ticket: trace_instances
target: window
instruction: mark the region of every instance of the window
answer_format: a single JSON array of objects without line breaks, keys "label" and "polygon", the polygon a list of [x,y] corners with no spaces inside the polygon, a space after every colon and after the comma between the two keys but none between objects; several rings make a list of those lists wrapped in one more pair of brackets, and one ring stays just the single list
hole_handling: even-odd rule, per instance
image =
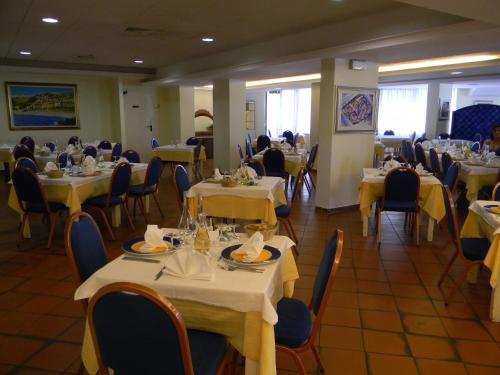
[{"label": "window", "polygon": [[378,134],[383,135],[385,131],[390,130],[394,131],[395,135],[407,136],[414,132],[418,135],[425,133],[427,101],[427,85],[411,85],[413,86],[382,87],[380,91],[378,121]]},{"label": "window", "polygon": [[311,106],[311,88],[302,88],[300,89],[292,89],[272,90],[267,92],[267,130],[270,130],[272,136],[277,136],[282,134],[284,130],[289,130],[295,133],[310,134]]}]

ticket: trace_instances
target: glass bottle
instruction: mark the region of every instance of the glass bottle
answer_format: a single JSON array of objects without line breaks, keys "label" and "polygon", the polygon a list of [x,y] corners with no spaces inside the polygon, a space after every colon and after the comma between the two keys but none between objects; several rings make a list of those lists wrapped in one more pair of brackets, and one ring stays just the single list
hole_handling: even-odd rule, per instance
[{"label": "glass bottle", "polygon": [[207,219],[205,213],[201,213],[198,215],[197,230],[196,235],[194,243],[194,249],[200,251],[208,251],[210,248],[210,240],[208,232]]},{"label": "glass bottle", "polygon": [[191,215],[188,202],[186,195],[186,192],[184,192],[183,197],[183,209],[182,214],[177,227],[184,242],[189,238],[196,229],[196,224]]}]

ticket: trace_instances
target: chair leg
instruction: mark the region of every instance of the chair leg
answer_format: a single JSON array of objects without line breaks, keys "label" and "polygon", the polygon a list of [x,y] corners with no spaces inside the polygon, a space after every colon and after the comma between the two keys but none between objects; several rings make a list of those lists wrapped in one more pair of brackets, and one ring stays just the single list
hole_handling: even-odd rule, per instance
[{"label": "chair leg", "polygon": [[306,371],[304,366],[298,354],[292,349],[280,345],[276,345],[276,349],[287,353],[292,357],[295,364],[298,370],[300,375],[306,375]]},{"label": "chair leg", "polygon": [[318,366],[320,372],[323,373],[325,372],[325,369],[318,352],[317,351],[316,347],[313,345],[312,344],[311,349],[313,353]]},{"label": "chair leg", "polygon": [[122,201],[121,205],[124,211],[128,221],[131,228],[131,229],[135,231],[135,227],[132,221],[131,217],[127,208],[123,202]]},{"label": "chair leg", "polygon": [[153,198],[154,199],[159,211],[162,218],[164,218],[164,215],[161,208],[158,198],[157,193],[154,193],[152,194]]},{"label": "chair leg", "polygon": [[101,215],[104,221],[106,227],[109,233],[112,240],[116,240],[115,236],[113,232],[110,224],[104,210],[98,207],[96,207],[98,211]]},{"label": "chair leg", "polygon": [[279,221],[282,223],[285,228],[286,231],[290,238],[295,242],[295,246],[292,248],[296,256],[300,255],[297,249],[298,243],[294,230],[293,232],[293,227],[291,227],[291,224],[288,219],[280,219]]},{"label": "chair leg", "polygon": [[145,207],[144,202],[141,196],[139,198],[138,196],[139,203],[139,207],[143,216],[147,225],[150,221],[148,215],[147,215]]},{"label": "chair leg", "polygon": [[304,179],[304,183],[308,191],[309,195],[311,195],[311,188],[308,181],[307,176],[304,176],[303,181]]},{"label": "chair leg", "polygon": [[28,213],[24,213],[23,211],[22,216],[19,225],[18,234],[17,247],[19,247],[21,242],[24,237],[24,227],[25,227],[28,216]]},{"label": "chair leg", "polygon": [[49,249],[51,248],[53,236],[55,228],[55,226],[57,222],[59,217],[59,213],[50,213],[49,216],[50,225],[48,242],[47,247]]},{"label": "chair leg", "polygon": [[133,215],[134,219],[136,215],[136,211],[137,201],[138,197],[136,196],[134,196],[134,202],[133,211]]},{"label": "chair leg", "polygon": [[308,172],[308,175],[311,181],[312,186],[315,190],[316,188],[316,186],[313,178],[311,174]]},{"label": "chair leg", "polygon": [[438,282],[438,286],[440,286],[441,285],[448,274],[452,266],[458,255],[458,250],[452,257],[448,263],[440,278]]},{"label": "chair leg", "polygon": [[381,211],[377,204],[376,211],[376,241],[378,245],[379,249],[380,248],[381,238]]},{"label": "chair leg", "polygon": [[476,264],[478,263],[474,262],[469,264],[466,268],[461,274],[458,280],[456,281],[454,286],[449,294],[445,299],[444,301],[445,305],[448,305],[456,293],[459,288],[464,282],[466,278],[468,272],[471,266]]},{"label": "chair leg", "polygon": [[416,231],[416,243],[418,247],[420,244],[420,213],[418,209],[416,210],[414,217],[414,223]]}]

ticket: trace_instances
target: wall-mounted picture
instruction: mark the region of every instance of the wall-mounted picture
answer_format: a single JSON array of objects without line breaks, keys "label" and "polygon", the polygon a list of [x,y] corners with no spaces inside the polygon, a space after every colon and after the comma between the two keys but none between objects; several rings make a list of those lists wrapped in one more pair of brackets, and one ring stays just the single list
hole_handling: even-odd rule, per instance
[{"label": "wall-mounted picture", "polygon": [[378,95],[378,90],[373,88],[337,87],[337,113],[336,132],[372,132],[376,130]]},{"label": "wall-mounted picture", "polygon": [[7,103],[9,112],[9,126],[11,130],[74,129],[79,128],[77,86],[72,84],[50,84],[7,82],[5,82]]},{"label": "wall-mounted picture", "polygon": [[439,115],[439,119],[442,120],[447,120],[449,119],[450,111],[450,101],[448,100],[444,100],[440,99]]}]

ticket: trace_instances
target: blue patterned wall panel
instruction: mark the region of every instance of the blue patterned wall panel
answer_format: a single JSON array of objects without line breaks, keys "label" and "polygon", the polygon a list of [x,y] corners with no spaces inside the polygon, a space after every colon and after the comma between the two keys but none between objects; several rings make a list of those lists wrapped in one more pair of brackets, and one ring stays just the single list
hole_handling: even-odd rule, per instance
[{"label": "blue patterned wall panel", "polygon": [[475,134],[480,133],[484,139],[489,138],[491,130],[494,125],[500,124],[500,106],[491,104],[480,104],[462,108],[453,112],[452,116],[451,137],[453,139],[458,139],[473,140]]}]

